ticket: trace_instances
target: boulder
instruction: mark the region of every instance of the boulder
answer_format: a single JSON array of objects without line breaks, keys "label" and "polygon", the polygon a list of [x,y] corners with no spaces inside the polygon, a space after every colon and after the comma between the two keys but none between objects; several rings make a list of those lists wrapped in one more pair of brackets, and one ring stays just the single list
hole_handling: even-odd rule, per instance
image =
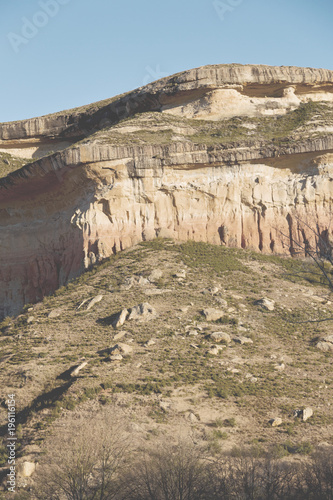
[{"label": "boulder", "polygon": [[193,329],[192,329],[188,331],[188,335],[191,336],[195,336],[199,335],[198,331]]},{"label": "boulder", "polygon": [[217,345],[215,346],[211,346],[207,352],[207,354],[210,354],[215,356],[219,354],[223,348],[222,346]]},{"label": "boulder", "polygon": [[88,363],[89,362],[85,361],[76,367],[74,367],[70,374],[71,377],[75,377],[78,376],[79,373]]},{"label": "boulder", "polygon": [[275,302],[272,300],[265,298],[261,298],[255,302],[255,305],[257,305],[268,311],[274,311],[275,307]]},{"label": "boulder", "polygon": [[124,343],[119,343],[110,349],[110,354],[120,354],[123,356],[129,356],[133,351],[133,347],[130,346]]},{"label": "boulder", "polygon": [[116,341],[121,339],[125,336],[127,332],[123,331],[120,332],[114,335],[113,340]]},{"label": "boulder", "polygon": [[128,310],[129,316],[125,319],[129,321],[132,320],[145,320],[145,321],[150,319],[156,315],[156,312],[154,308],[148,303],[143,303]]},{"label": "boulder", "polygon": [[174,274],[174,278],[175,277],[179,279],[185,279],[186,277],[186,271],[183,269],[179,271]]},{"label": "boulder", "polygon": [[148,280],[153,283],[154,282],[155,282],[162,278],[163,274],[163,271],[159,269],[154,269],[150,274],[148,277]]},{"label": "boulder", "polygon": [[226,300],[220,297],[218,297],[214,296],[214,300],[219,303],[219,305],[223,307],[223,308],[227,308],[228,304]]},{"label": "boulder", "polygon": [[225,332],[213,332],[210,336],[210,337],[214,342],[218,342],[228,344],[231,342],[231,338],[229,334]]},{"label": "boulder", "polygon": [[110,361],[121,361],[123,358],[123,356],[119,353],[112,353],[109,358]]},{"label": "boulder", "polygon": [[132,276],[130,277],[126,277],[123,283],[120,287],[120,290],[125,291],[129,290],[134,286],[135,282],[135,278]]},{"label": "boulder", "polygon": [[191,423],[195,423],[198,422],[198,417],[192,412],[191,411],[188,415],[188,418]]},{"label": "boulder", "polygon": [[272,419],[268,422],[270,423],[272,427],[276,427],[281,425],[283,421],[282,420],[280,417],[276,417]]},{"label": "boulder", "polygon": [[62,312],[62,310],[60,309],[55,309],[49,312],[48,317],[49,319],[53,319],[61,316]]},{"label": "boulder", "polygon": [[243,336],[237,336],[232,339],[237,343],[240,343],[241,345],[248,344],[253,344],[253,340],[251,338]]},{"label": "boulder", "polygon": [[333,344],[324,341],[320,341],[316,344],[316,348],[322,351],[323,352],[328,352],[333,351]]},{"label": "boulder", "polygon": [[22,461],[18,466],[18,472],[21,477],[28,478],[32,476],[36,470],[36,463],[28,461]]},{"label": "boulder", "polygon": [[123,309],[117,316],[113,323],[113,327],[116,328],[117,328],[123,325],[125,322],[129,314],[129,312],[127,309]]},{"label": "boulder", "polygon": [[312,415],[313,417],[313,409],[311,407],[307,407],[302,410],[302,419],[304,422],[308,420]]},{"label": "boulder", "polygon": [[313,414],[313,410],[311,407],[307,407],[303,409],[296,409],[293,414],[294,418],[301,417],[304,422],[308,420]]},{"label": "boulder", "polygon": [[207,308],[203,310],[202,313],[207,321],[216,321],[223,317],[225,313],[223,311],[213,308]]},{"label": "boulder", "polygon": [[328,352],[333,351],[333,335],[331,334],[328,335],[320,339],[318,343],[316,345],[317,348],[323,352]]},{"label": "boulder", "polygon": [[285,363],[281,362],[282,363],[278,363],[274,365],[274,369],[277,371],[281,371],[280,372],[285,370]]},{"label": "boulder", "polygon": [[101,295],[98,295],[92,299],[88,304],[86,309],[87,311],[93,308],[95,304],[99,303],[103,298],[105,296]]}]

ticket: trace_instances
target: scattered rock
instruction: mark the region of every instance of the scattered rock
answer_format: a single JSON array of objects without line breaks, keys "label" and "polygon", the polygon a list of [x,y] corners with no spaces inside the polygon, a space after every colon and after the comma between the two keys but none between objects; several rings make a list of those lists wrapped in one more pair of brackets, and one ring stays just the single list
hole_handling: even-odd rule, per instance
[{"label": "scattered rock", "polygon": [[193,412],[190,412],[188,415],[188,419],[189,419],[191,423],[195,423],[198,422],[199,419],[198,418]]},{"label": "scattered rock", "polygon": [[145,286],[149,284],[149,283],[148,279],[144,278],[143,276],[139,276],[137,280],[137,284],[140,286]]},{"label": "scattered rock", "polygon": [[141,274],[140,276],[133,276],[125,278],[124,283],[120,286],[120,290],[127,291],[131,289],[132,287],[136,285],[141,286],[145,286],[149,283],[148,279],[144,278]]},{"label": "scattered rock", "polygon": [[35,317],[33,316],[29,316],[27,319],[27,324],[30,324],[34,322],[35,321]]},{"label": "scattered rock", "polygon": [[222,307],[226,308],[228,305],[227,301],[224,299],[220,297],[214,297],[214,300],[219,303]]},{"label": "scattered rock", "polygon": [[19,473],[21,477],[28,478],[32,476],[35,473],[37,464],[33,462],[27,461],[22,461],[18,466],[18,473]]},{"label": "scattered rock", "polygon": [[114,346],[114,347],[110,349],[110,354],[120,354],[123,356],[127,356],[133,353],[133,347],[130,346],[124,343],[119,343]]},{"label": "scattered rock", "polygon": [[224,315],[224,311],[219,310],[212,308],[207,308],[202,311],[202,313],[205,317],[207,321],[216,321],[220,319]]},{"label": "scattered rock", "polygon": [[220,290],[220,288],[218,287],[211,287],[213,288],[209,288],[208,290],[212,295],[216,295]]},{"label": "scattered rock", "polygon": [[328,335],[320,339],[318,343],[316,345],[317,348],[323,352],[328,352],[333,351],[333,335],[331,334]]},{"label": "scattered rock", "polygon": [[102,295],[98,295],[92,299],[89,303],[86,309],[87,311],[91,309],[94,305],[98,303],[102,300],[104,296]]},{"label": "scattered rock", "polygon": [[194,329],[188,331],[188,333],[189,336],[195,336],[199,335],[198,331],[196,330],[192,330]]},{"label": "scattered rock", "polygon": [[218,355],[223,348],[222,346],[218,345],[214,346],[211,346],[209,350],[208,349],[207,353],[216,356],[214,355]]},{"label": "scattered rock", "polygon": [[148,340],[144,345],[144,347],[148,347],[156,344],[156,342],[152,339]]},{"label": "scattered rock", "polygon": [[302,410],[302,419],[304,422],[308,420],[312,415],[313,417],[313,409],[310,407],[306,407],[306,408]]},{"label": "scattered rock", "polygon": [[148,320],[155,316],[156,312],[154,308],[148,303],[143,303],[128,310],[129,316],[125,319],[129,321],[132,320]]},{"label": "scattered rock", "polygon": [[323,339],[323,341],[328,342],[333,344],[333,334],[330,334],[326,336]]},{"label": "scattered rock", "polygon": [[261,307],[266,310],[270,311],[274,311],[275,307],[275,302],[272,300],[265,298],[261,298],[255,302],[255,305],[257,305]]},{"label": "scattered rock", "polygon": [[333,344],[328,342],[322,341],[321,341],[316,344],[316,348],[317,348],[323,352],[328,352],[333,351]]},{"label": "scattered rock", "polygon": [[186,271],[184,269],[179,271],[174,274],[174,277],[180,279],[185,279],[186,277]]},{"label": "scattered rock", "polygon": [[253,344],[253,340],[251,338],[243,336],[237,336],[232,339],[237,343],[240,343],[241,345],[248,344]]},{"label": "scattered rock", "polygon": [[280,417],[277,417],[272,419],[268,422],[270,423],[272,427],[277,427],[281,425],[283,421],[282,420]]},{"label": "scattered rock", "polygon": [[76,367],[74,367],[70,374],[71,377],[76,377],[79,373],[88,363],[89,362],[85,361]]},{"label": "scattered rock", "polygon": [[249,331],[249,329],[244,327],[241,325],[239,325],[237,329],[239,331],[237,332],[244,333],[245,333]]},{"label": "scattered rock", "polygon": [[120,290],[129,290],[134,286],[135,282],[135,281],[134,277],[126,277],[122,285],[120,286]]},{"label": "scattered rock", "polygon": [[294,418],[301,417],[304,422],[308,420],[313,414],[313,410],[311,407],[307,407],[302,410],[303,409],[296,409],[293,414]]},{"label": "scattered rock", "polygon": [[231,338],[229,334],[225,332],[213,332],[210,336],[211,339],[215,342],[219,342],[223,343],[228,344],[231,342]]},{"label": "scattered rock", "polygon": [[172,291],[168,289],[160,289],[152,288],[154,289],[149,288],[151,289],[147,289],[144,291],[145,295],[150,296],[163,295],[161,294],[167,293]]},{"label": "scattered rock", "polygon": [[149,276],[148,279],[150,282],[155,282],[162,278],[163,274],[162,270],[156,269],[152,271]]},{"label": "scattered rock", "polygon": [[114,335],[113,340],[116,341],[121,339],[125,336],[127,332],[123,331],[120,332]]},{"label": "scattered rock", "polygon": [[62,310],[60,309],[56,309],[52,310],[48,315],[48,318],[51,319],[56,318],[61,316],[62,312]]},{"label": "scattered rock", "polygon": [[120,361],[124,358],[123,357],[120,353],[114,353],[110,355],[109,360],[112,361]]},{"label": "scattered rock", "polygon": [[159,404],[160,408],[164,411],[166,412],[170,410],[171,408],[171,403],[162,401],[160,401]]},{"label": "scattered rock", "polygon": [[129,312],[127,309],[123,309],[117,316],[114,322],[113,323],[113,327],[116,328],[117,328],[123,325],[125,322],[129,314]]}]

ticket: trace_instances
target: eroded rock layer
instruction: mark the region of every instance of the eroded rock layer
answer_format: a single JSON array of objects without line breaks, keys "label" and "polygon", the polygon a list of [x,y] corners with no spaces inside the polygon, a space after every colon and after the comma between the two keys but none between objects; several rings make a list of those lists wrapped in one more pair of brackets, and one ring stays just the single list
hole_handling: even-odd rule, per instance
[{"label": "eroded rock layer", "polygon": [[38,301],[95,263],[140,241],[160,236],[184,240],[189,239],[282,254],[296,253],[298,244],[316,238],[311,226],[329,235],[333,192],[333,71],[286,67],[221,65],[192,70],[159,81],[117,98],[74,110],[31,120],[0,125],[0,150],[12,155],[38,158],[0,180],[0,282],[0,316],[18,313],[24,304]]}]

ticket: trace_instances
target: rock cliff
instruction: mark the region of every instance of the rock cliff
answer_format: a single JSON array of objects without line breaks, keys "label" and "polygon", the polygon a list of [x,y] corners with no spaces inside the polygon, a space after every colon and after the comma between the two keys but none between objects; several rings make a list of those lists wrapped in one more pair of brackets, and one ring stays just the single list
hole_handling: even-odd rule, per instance
[{"label": "rock cliff", "polygon": [[19,122],[0,124],[0,153],[12,158],[16,169],[19,164],[15,158],[30,158],[24,166],[0,179],[0,277],[1,285],[0,316],[18,313],[24,304],[37,301],[79,274],[91,265],[140,241],[162,236],[183,240],[191,239],[282,254],[295,253],[295,242],[314,239],[314,234],[302,221],[323,231],[329,230],[333,195],[333,71],[306,68],[227,65],[202,67],[163,79],[116,98],[61,113]]}]

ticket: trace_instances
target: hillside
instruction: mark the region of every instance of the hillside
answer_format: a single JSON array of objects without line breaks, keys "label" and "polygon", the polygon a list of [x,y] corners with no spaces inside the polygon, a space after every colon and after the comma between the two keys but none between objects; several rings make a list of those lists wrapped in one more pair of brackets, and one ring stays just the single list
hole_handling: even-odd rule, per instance
[{"label": "hillside", "polygon": [[[134,449],[151,447],[156,450],[166,440],[173,442],[186,437],[213,457],[221,453],[230,453],[236,448],[253,446],[273,452],[275,457],[291,461],[303,460],[317,446],[332,447],[333,416],[331,406],[333,386],[330,322],[307,322],[332,316],[331,294],[308,263],[293,259],[193,242],[181,243],[170,240],[157,239],[151,242],[144,242],[112,257],[35,305],[27,305],[24,313],[16,318],[6,318],[1,325],[1,389],[3,405],[9,392],[16,394],[19,430],[19,461],[33,463],[45,460],[41,454],[45,447],[50,451],[61,439],[64,429],[100,416],[106,411],[108,415],[118,415]],[[314,414],[304,422],[293,411],[311,408]],[[6,432],[6,412],[1,412],[2,435]],[[32,478],[21,479],[28,489]],[[271,425],[274,418],[282,418],[278,426]],[[82,369],[72,372],[85,361]]]}]

